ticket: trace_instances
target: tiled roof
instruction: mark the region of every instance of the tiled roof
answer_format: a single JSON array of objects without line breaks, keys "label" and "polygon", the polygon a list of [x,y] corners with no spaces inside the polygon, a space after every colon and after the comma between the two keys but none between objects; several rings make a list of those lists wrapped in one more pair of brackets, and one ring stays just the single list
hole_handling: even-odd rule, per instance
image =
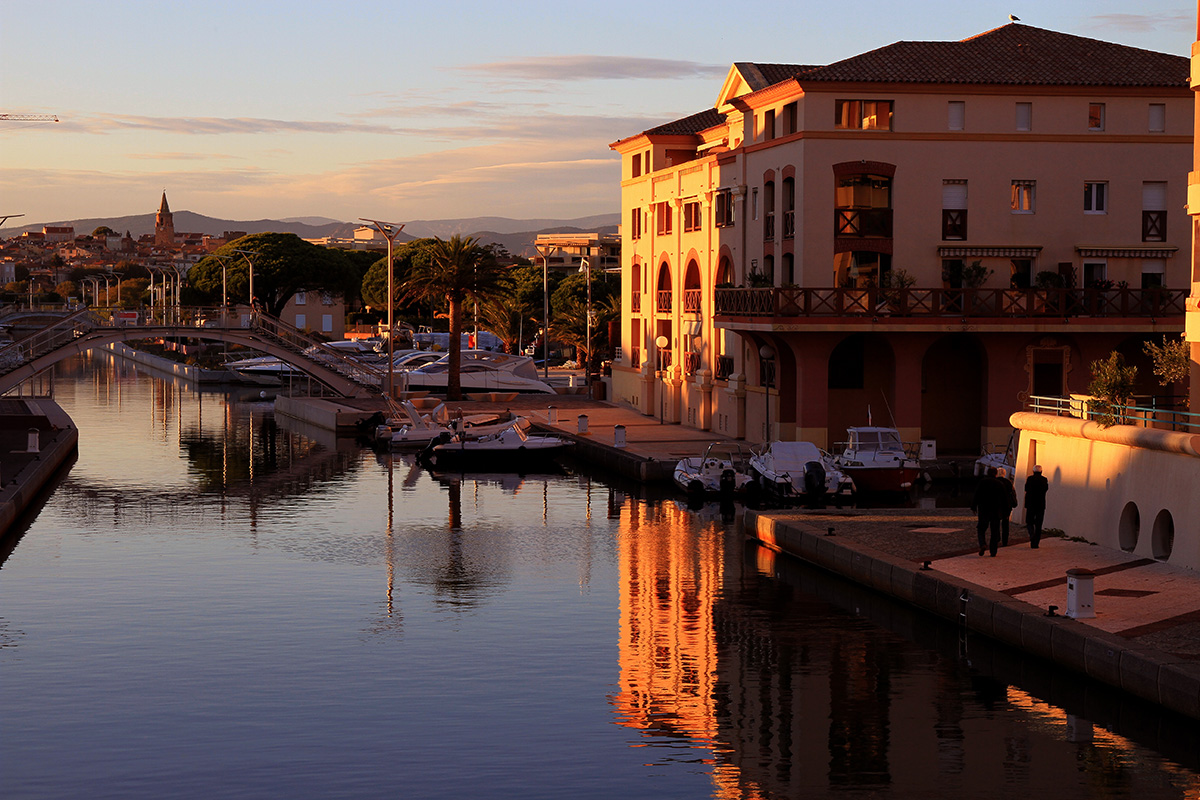
[{"label": "tiled roof", "polygon": [[748,62],[736,62],[735,66],[752,91],[757,91],[782,82],[797,75],[821,68],[820,65],[779,64]]},{"label": "tiled roof", "polygon": [[645,131],[645,135],[681,135],[696,134],[722,123],[725,117],[714,109],[710,108],[687,117],[667,123]]},{"label": "tiled roof", "polygon": [[1014,23],[957,42],[899,42],[806,72],[801,82],[819,81],[901,83],[1187,87],[1190,61],[1186,58]]}]

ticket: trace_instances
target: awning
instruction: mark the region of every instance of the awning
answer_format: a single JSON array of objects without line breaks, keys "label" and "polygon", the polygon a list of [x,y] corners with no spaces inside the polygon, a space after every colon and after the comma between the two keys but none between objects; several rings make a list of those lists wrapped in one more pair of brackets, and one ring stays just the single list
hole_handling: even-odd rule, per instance
[{"label": "awning", "polygon": [[1036,258],[1042,250],[1042,246],[939,246],[938,251],[940,257],[945,258],[977,257]]},{"label": "awning", "polygon": [[1162,245],[1118,246],[1077,245],[1075,249],[1080,256],[1086,258],[1170,258],[1178,251],[1177,247]]},{"label": "awning", "polygon": [[685,321],[682,325],[685,334],[691,336],[696,336],[701,334],[702,328],[702,323],[699,321]]}]

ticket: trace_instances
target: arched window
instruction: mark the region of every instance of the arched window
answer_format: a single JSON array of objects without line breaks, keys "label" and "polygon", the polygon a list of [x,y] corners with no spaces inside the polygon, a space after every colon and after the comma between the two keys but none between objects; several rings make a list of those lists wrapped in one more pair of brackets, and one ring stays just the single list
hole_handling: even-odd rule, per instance
[{"label": "arched window", "polygon": [[683,313],[699,314],[701,309],[701,290],[699,266],[695,260],[691,260],[688,264],[685,273],[683,296]]},{"label": "arched window", "polygon": [[657,284],[657,300],[656,307],[658,312],[670,312],[672,309],[672,285],[670,269],[668,264],[665,260],[660,267]]},{"label": "arched window", "polygon": [[642,266],[639,260],[635,259],[631,265],[631,302],[630,309],[631,313],[640,313],[641,309],[642,285],[642,277],[641,272]]},{"label": "arched window", "polygon": [[764,241],[773,241],[775,237],[775,185],[773,181],[767,181],[764,185]]},{"label": "arched window", "polygon": [[793,239],[795,234],[795,183],[793,178],[789,177],[784,179],[783,184],[783,239]]},{"label": "arched window", "polygon": [[719,262],[716,274],[716,285],[719,287],[732,287],[736,284],[736,280],[732,261],[726,256],[722,256]]}]

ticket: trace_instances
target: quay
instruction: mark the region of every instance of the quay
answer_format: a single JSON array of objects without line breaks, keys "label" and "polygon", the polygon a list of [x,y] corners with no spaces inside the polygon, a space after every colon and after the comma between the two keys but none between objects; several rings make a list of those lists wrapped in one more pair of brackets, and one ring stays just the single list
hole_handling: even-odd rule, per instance
[{"label": "quay", "polygon": [[0,401],[0,536],[7,536],[16,521],[37,502],[42,492],[77,453],[78,430],[67,414],[54,401],[43,398],[2,397]]}]

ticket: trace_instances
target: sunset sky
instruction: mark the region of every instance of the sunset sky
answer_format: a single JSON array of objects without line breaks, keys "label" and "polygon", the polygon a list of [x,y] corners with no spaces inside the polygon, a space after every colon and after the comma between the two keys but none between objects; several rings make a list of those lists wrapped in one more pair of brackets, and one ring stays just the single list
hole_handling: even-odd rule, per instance
[{"label": "sunset sky", "polygon": [[469,2],[180,2],[0,0],[0,113],[50,113],[62,120],[55,124],[0,121],[0,214],[26,214],[8,225],[154,212],[165,188],[173,209],[241,220],[315,215],[349,221],[365,216],[398,221],[475,216],[570,218],[619,211],[618,160],[609,143],[661,123],[711,107],[731,62],[829,63],[899,40],[955,40],[1005,24],[1011,12],[1030,25],[1188,56],[1195,29],[1195,4],[1175,1],[1060,0],[1004,6],[972,0],[914,3],[861,0],[852,4],[799,0],[759,2]]}]

